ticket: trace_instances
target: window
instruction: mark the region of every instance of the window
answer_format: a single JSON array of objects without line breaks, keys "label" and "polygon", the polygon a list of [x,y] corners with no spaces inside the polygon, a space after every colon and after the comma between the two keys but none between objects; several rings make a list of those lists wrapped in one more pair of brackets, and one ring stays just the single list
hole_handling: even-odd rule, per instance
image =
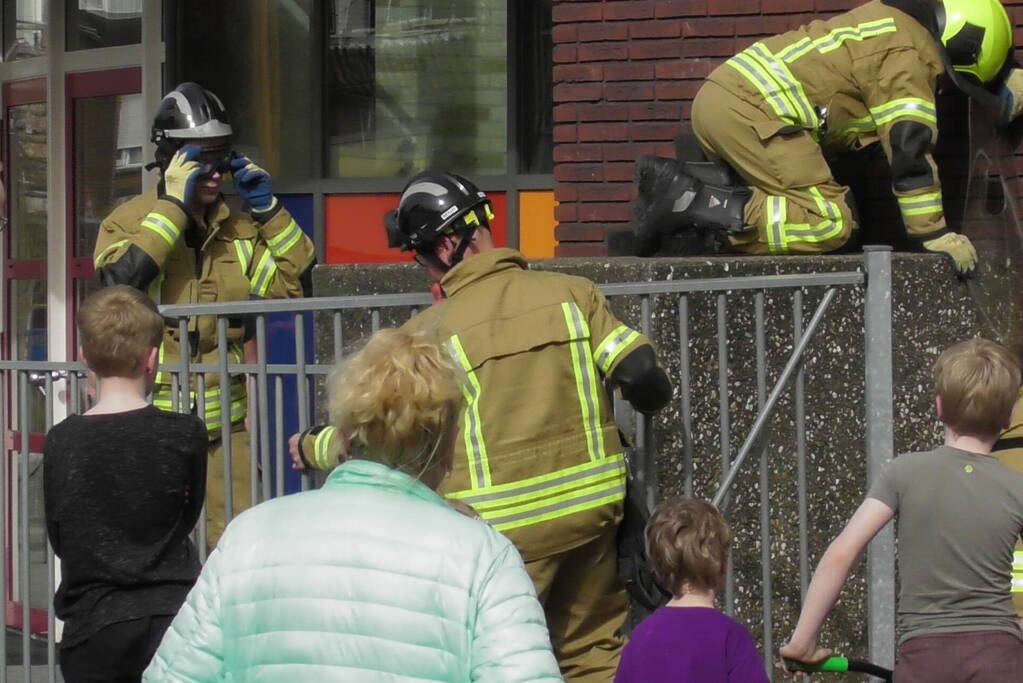
[{"label": "window", "polygon": [[532,0],[515,5],[518,12],[515,34],[519,37],[516,64],[517,114],[516,128],[518,159],[518,172],[523,173],[553,173],[553,79],[552,0]]},{"label": "window", "polygon": [[66,42],[68,51],[136,44],[141,42],[142,0],[67,0],[66,9]]},{"label": "window", "polygon": [[[2,0],[4,24],[4,49],[5,61],[9,61],[45,55],[48,36],[47,30],[48,0]],[[15,21],[8,21],[11,16]]]},{"label": "window", "polygon": [[507,173],[507,3],[503,0],[467,0],[440,3],[423,0],[376,1],[370,0],[333,0],[328,22],[326,89],[327,175],[331,177],[405,177],[428,166],[452,168],[469,175],[493,175]]},{"label": "window", "polygon": [[[257,2],[212,2],[208,0],[180,0],[176,5],[174,48],[178,56],[176,82],[194,81],[216,94],[225,104],[234,129],[236,150],[252,158],[278,179],[306,180],[320,171],[313,166],[314,123],[315,102],[312,88],[314,69],[312,30],[320,25],[312,16],[314,0],[261,0]],[[178,83],[166,83],[167,91]]]}]

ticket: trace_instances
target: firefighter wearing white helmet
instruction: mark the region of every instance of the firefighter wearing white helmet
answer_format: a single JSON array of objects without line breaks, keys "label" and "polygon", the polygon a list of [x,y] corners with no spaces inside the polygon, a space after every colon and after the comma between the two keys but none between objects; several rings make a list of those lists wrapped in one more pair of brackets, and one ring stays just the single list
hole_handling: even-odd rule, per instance
[{"label": "firefighter wearing white helmet", "polygon": [[[272,193],[270,175],[247,158],[232,152],[233,131],[221,99],[193,82],[182,83],[163,98],[154,119],[151,139],[156,145],[156,161],[147,168],[158,167],[162,175],[157,190],[138,196],[115,209],[101,224],[94,253],[95,268],[102,285],[127,284],[145,292],[160,304],[212,303],[262,298],[300,297],[306,295],[314,256],[313,244]],[[251,486],[248,437],[244,429],[247,398],[244,376],[230,377],[226,401],[222,401],[220,374],[208,373],[204,378],[204,396],[198,396],[199,379],[193,373],[184,409],[203,413],[210,437],[207,496],[208,543],[212,548],[230,517],[249,506]],[[241,362],[248,335],[243,321],[229,320],[225,337],[219,339],[214,316],[189,319],[187,340],[191,363],[217,363],[220,344],[227,344],[230,362]],[[170,321],[159,353],[164,367],[177,365],[181,347],[177,321]],[[244,213],[231,210],[219,192],[224,177],[232,173],[235,189],[250,209]],[[159,372],[153,402],[168,411],[173,406],[170,373]],[[223,460],[229,456],[232,465],[231,510],[227,507]]]}]

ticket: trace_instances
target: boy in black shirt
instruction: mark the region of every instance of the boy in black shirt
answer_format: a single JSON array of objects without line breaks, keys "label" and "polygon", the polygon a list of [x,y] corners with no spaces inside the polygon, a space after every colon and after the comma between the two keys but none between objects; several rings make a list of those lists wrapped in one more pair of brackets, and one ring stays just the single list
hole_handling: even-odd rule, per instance
[{"label": "boy in black shirt", "polygon": [[60,647],[60,666],[66,683],[93,681],[137,682],[170,623],[199,574],[201,564],[189,534],[197,522],[204,498],[208,439],[204,423],[196,416],[161,411],[146,402],[153,387],[164,324],[154,303],[144,294],[128,286],[111,286],[87,298],[78,314],[82,359],[97,376],[98,402],[83,415],[72,415],[49,431],[44,452],[44,498],[47,532],[55,552],[62,560],[62,579],[54,599],[55,614],[66,622]]}]

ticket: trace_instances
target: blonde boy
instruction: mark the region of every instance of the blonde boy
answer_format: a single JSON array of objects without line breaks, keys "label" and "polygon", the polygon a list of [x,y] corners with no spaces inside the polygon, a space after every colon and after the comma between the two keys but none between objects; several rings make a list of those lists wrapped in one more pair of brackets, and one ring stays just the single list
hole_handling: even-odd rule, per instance
[{"label": "blonde boy", "polygon": [[1023,680],[1023,647],[1010,596],[1010,571],[1014,544],[1023,531],[1023,476],[1005,467],[990,455],[992,446],[1007,424],[1021,383],[1019,361],[1004,347],[979,337],[945,349],[934,366],[936,414],[944,425],[944,445],[931,451],[900,455],[884,469],[845,528],[825,552],[812,579],[794,635],[780,651],[783,657],[814,664],[831,653],[816,644],[818,634],[846,579],[869,542],[887,522],[897,515],[900,592],[897,617],[900,638],[894,679],[900,683],[1003,683]]},{"label": "blonde boy", "polygon": [[55,614],[66,622],[60,647],[60,665],[65,680],[137,681],[199,572],[198,556],[189,536],[201,510],[205,487],[207,434],[204,423],[193,415],[167,413],[149,405],[147,398],[153,387],[164,324],[154,303],[142,293],[128,286],[113,286],[96,292],[83,303],[78,315],[82,358],[96,376],[98,400],[84,415],[72,415],[49,431],[44,451],[44,503],[48,536],[62,563],[62,580],[54,598]]}]

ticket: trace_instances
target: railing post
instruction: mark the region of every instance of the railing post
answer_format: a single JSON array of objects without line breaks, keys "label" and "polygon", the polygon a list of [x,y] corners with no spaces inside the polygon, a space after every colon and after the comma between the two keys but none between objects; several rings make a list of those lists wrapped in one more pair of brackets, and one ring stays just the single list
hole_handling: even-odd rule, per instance
[{"label": "railing post", "polygon": [[[892,342],[891,248],[886,246],[866,246],[864,250],[866,289],[864,305],[865,355],[865,408],[867,473],[868,485],[875,480],[880,471],[894,456]],[[888,525],[874,538],[868,553],[867,577],[868,593],[869,654],[872,661],[889,668],[893,665],[895,644],[895,537],[893,525]]]}]

